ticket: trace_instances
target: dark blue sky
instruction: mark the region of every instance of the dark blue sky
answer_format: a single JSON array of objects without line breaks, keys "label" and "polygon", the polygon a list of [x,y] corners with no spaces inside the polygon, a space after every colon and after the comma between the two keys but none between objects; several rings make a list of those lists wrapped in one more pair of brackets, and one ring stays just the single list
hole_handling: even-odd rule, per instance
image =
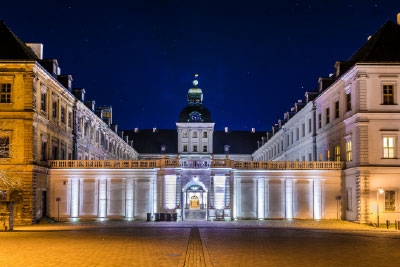
[{"label": "dark blue sky", "polygon": [[93,6],[83,1],[39,1],[0,3],[0,17],[23,42],[44,43],[44,58],[57,58],[63,74],[71,74],[74,79],[73,86],[86,88],[86,100],[96,100],[96,105],[113,105],[113,122],[119,125],[119,129],[147,128],[174,129],[180,110],[186,106],[186,95],[195,73],[199,73],[199,85],[204,94],[203,104],[210,110],[216,129],[220,130],[227,126],[233,130],[249,130],[254,127],[258,131],[266,131],[291,108],[296,101],[304,98],[304,92],[316,90],[318,77],[332,74],[335,61],[348,59],[374,32],[388,20],[395,21],[400,8],[400,1],[273,1],[221,1],[161,0],[96,2]]}]

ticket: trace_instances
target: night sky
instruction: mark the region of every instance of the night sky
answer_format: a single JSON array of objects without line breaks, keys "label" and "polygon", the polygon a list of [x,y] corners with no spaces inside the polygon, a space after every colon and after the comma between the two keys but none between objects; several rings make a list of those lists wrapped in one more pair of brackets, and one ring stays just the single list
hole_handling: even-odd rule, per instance
[{"label": "night sky", "polygon": [[314,91],[320,76],[326,77],[333,72],[335,61],[348,59],[374,33],[388,20],[396,21],[396,15],[400,10],[400,1],[299,1],[237,1],[168,0],[120,1],[97,1],[95,5],[78,1],[38,1],[9,1],[0,4],[0,17],[23,42],[44,43],[44,58],[54,58],[58,60],[63,74],[71,74],[74,80],[73,87],[86,88],[86,100],[96,100],[96,106],[113,105],[113,122],[119,125],[119,129],[147,129],[155,127],[159,129],[175,129],[180,111],[187,105],[186,94],[196,73],[204,95],[203,103],[210,111],[217,130],[221,130],[226,126],[233,130],[245,130],[268,131],[298,99],[304,99],[305,91]]}]

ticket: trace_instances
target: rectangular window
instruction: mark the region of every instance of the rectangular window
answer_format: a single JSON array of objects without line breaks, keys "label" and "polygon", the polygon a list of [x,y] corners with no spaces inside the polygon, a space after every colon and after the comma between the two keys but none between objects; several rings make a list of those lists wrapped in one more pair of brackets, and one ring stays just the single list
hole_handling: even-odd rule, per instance
[{"label": "rectangular window", "polygon": [[383,137],[383,158],[395,158],[395,145],[396,147],[395,141],[395,137]]},{"label": "rectangular window", "polygon": [[53,118],[57,119],[58,111],[58,101],[53,101],[52,106],[52,114]]},{"label": "rectangular window", "polygon": [[319,129],[322,128],[322,115],[320,112],[318,115],[318,127]]},{"label": "rectangular window", "polygon": [[346,160],[347,162],[352,161],[352,142],[350,141],[346,141]]},{"label": "rectangular window", "polygon": [[42,161],[46,161],[47,159],[47,141],[42,141],[41,148],[41,159]]},{"label": "rectangular window", "polygon": [[183,148],[183,152],[187,152],[188,148],[187,150],[187,145],[184,145]]},{"label": "rectangular window", "polygon": [[329,124],[330,122],[330,108],[326,108],[326,124]]},{"label": "rectangular window", "polygon": [[309,127],[308,126],[309,130],[309,133],[313,132],[312,131],[312,119],[309,119],[308,125]]},{"label": "rectangular window", "polygon": [[[72,128],[72,123],[73,119],[72,116],[72,112],[68,112],[68,119],[67,117],[68,123],[68,127],[71,128]],[[98,140],[97,141],[98,143]]]},{"label": "rectangular window", "polygon": [[58,152],[58,146],[57,144],[53,144],[52,151],[52,160],[58,160],[58,155],[59,157]]},{"label": "rectangular window", "polygon": [[394,86],[392,85],[383,85],[383,104],[387,105],[391,105],[394,104]]},{"label": "rectangular window", "polygon": [[305,123],[303,123],[302,126],[302,137],[306,136],[305,135]]},{"label": "rectangular window", "polygon": [[65,124],[66,119],[65,114],[65,107],[61,107],[61,115],[60,113],[61,118],[61,122]]},{"label": "rectangular window", "polygon": [[395,191],[393,190],[385,190],[385,211],[395,211]]},{"label": "rectangular window", "polygon": [[187,138],[187,131],[183,131],[183,138]]},{"label": "rectangular window", "polygon": [[203,152],[207,152],[207,146],[203,146]]},{"label": "rectangular window", "polygon": [[41,110],[44,112],[48,111],[47,110],[47,105],[46,107],[47,100],[46,102],[47,96],[47,94],[43,92],[41,94]]},{"label": "rectangular window", "polygon": [[351,93],[347,93],[349,94],[346,94],[346,111],[351,111]]},{"label": "rectangular window", "polygon": [[9,158],[10,156],[10,141],[9,137],[0,137],[0,158]]},{"label": "rectangular window", "polygon": [[207,138],[207,132],[205,130],[203,133],[203,138]]},{"label": "rectangular window", "polygon": [[335,104],[335,118],[339,118],[339,101],[336,101]]},{"label": "rectangular window", "polygon": [[197,152],[197,145],[194,145],[193,148],[193,152]]},{"label": "rectangular window", "polygon": [[0,84],[0,103],[11,103],[11,84],[7,83],[3,84]]},{"label": "rectangular window", "polygon": [[335,161],[340,161],[341,157],[340,159],[340,146],[336,146],[335,149]]}]

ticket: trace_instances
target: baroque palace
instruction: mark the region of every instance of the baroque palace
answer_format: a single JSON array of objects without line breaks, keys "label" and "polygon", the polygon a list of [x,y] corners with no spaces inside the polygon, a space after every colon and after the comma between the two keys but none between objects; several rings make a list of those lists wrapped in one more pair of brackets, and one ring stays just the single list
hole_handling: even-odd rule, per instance
[{"label": "baroque palace", "polygon": [[42,59],[43,48],[41,44],[24,43],[1,21],[0,28],[0,218],[16,224],[32,224],[45,217],[61,220],[102,220],[107,219],[130,220],[219,220],[254,219],[340,219],[366,223],[400,220],[400,165],[399,152],[400,116],[400,94],[396,91],[400,80],[400,19],[396,22],[388,21],[346,61],[336,61],[334,74],[318,79],[318,89],[307,91],[303,100],[298,100],[268,132],[215,130],[210,111],[203,105],[203,94],[196,77],[187,93],[187,103],[180,113],[174,130],[143,129],[121,130],[112,121],[112,106],[95,107],[95,102],[85,100],[85,89],[72,87],[72,75],[61,74],[57,59]]}]

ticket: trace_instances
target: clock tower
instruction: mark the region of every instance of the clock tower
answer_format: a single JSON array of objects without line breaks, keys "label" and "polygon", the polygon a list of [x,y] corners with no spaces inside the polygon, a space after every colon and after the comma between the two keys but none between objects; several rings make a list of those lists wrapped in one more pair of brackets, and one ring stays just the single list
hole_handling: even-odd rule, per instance
[{"label": "clock tower", "polygon": [[213,141],[214,123],[211,119],[211,115],[208,109],[203,106],[203,96],[202,89],[198,87],[197,73],[192,83],[193,87],[188,90],[187,97],[187,106],[181,111],[178,122],[176,123],[178,134],[178,154],[207,154],[209,155],[213,153]]}]

